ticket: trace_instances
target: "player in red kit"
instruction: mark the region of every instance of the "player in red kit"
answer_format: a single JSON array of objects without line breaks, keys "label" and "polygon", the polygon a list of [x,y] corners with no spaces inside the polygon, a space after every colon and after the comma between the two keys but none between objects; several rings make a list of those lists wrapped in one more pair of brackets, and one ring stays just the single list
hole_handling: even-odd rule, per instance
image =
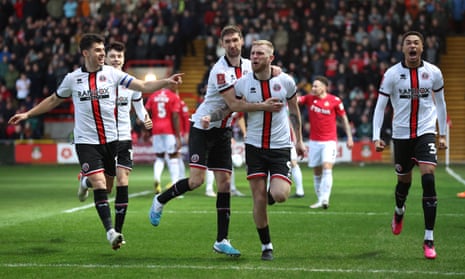
[{"label": "player in red kit", "polygon": [[155,193],[161,193],[161,188],[160,184],[165,162],[165,155],[168,155],[168,167],[171,178],[171,183],[176,182],[179,178],[179,168],[181,141],[180,115],[181,109],[181,102],[179,96],[174,92],[168,88],[163,88],[153,93],[148,99],[146,104],[146,108],[151,116],[153,124],[152,131],[152,139],[153,147],[156,157],[153,168],[154,170],[154,183]]},{"label": "player in red kit", "polygon": [[317,76],[313,82],[311,94],[300,97],[299,102],[307,107],[310,124],[310,133],[308,163],[309,167],[313,168],[314,174],[314,187],[318,199],[316,203],[311,205],[310,208],[322,208],[327,209],[329,206],[329,200],[333,184],[332,169],[336,161],[337,147],[337,140],[336,117],[338,116],[342,118],[347,137],[347,146],[350,150],[353,146],[353,141],[350,127],[348,119],[346,115],[342,101],[336,96],[330,94],[327,90],[329,83],[328,78],[321,76]]}]

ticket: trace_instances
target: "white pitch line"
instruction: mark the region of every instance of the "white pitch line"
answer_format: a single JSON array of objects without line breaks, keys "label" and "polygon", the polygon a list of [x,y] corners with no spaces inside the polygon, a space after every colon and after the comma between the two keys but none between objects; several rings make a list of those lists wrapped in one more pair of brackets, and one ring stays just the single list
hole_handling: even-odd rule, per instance
[{"label": "white pitch line", "polygon": [[128,269],[161,269],[174,270],[181,269],[204,270],[224,270],[273,271],[297,272],[320,273],[359,273],[364,274],[368,273],[375,274],[412,274],[452,276],[465,276],[465,272],[451,272],[429,271],[420,270],[374,269],[342,269],[294,267],[285,267],[255,266],[248,265],[220,266],[190,265],[123,265],[113,264],[109,265],[101,264],[46,264],[24,263],[6,263],[4,264],[0,264],[1,267],[8,268],[23,268],[25,267],[32,268],[36,267],[41,268],[87,268],[91,269],[98,268],[102,268],[106,269],[110,268],[119,269],[123,268]]},{"label": "white pitch line", "polygon": [[[72,213],[78,211],[83,210],[94,207],[94,203],[90,203],[83,206],[73,208],[66,210],[62,211],[65,213]],[[129,198],[131,198],[139,196],[144,196],[149,194],[153,192],[150,191],[142,191],[144,192],[140,192],[128,195]],[[112,198],[108,200],[110,201],[108,202],[112,202],[116,199]]]},{"label": "white pitch line", "polygon": [[446,172],[458,181],[464,185],[465,185],[465,179],[464,179],[459,175],[452,170],[451,168],[447,167],[446,168]]}]

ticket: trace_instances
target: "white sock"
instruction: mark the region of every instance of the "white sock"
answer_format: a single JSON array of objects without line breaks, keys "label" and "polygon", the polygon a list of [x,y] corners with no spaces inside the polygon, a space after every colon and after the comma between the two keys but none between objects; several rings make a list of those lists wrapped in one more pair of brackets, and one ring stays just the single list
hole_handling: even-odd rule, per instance
[{"label": "white sock", "polygon": [[214,175],[213,171],[207,170],[206,181],[206,191],[209,192],[213,192],[213,187]]},{"label": "white sock", "polygon": [[403,215],[405,211],[405,207],[399,208],[396,206],[395,209],[396,214],[401,215]]},{"label": "white sock", "polygon": [[232,168],[232,170],[230,180],[230,188],[231,192],[236,191],[237,191],[237,189],[235,183],[235,175],[234,168]]},{"label": "white sock", "polygon": [[329,202],[330,195],[331,193],[333,180],[332,173],[332,169],[324,169],[322,173],[320,189],[320,195],[321,201],[324,201]]},{"label": "white sock", "polygon": [[298,195],[304,195],[303,183],[302,178],[302,173],[299,165],[297,164],[291,169],[292,173],[292,178],[295,184],[296,189],[295,193]]},{"label": "white sock", "polygon": [[162,158],[158,158],[158,156],[155,160],[154,165],[154,180],[158,182],[161,182],[161,177],[164,167],[164,159]]},{"label": "white sock", "polygon": [[315,193],[318,199],[319,202],[320,200],[320,194],[321,178],[323,176],[319,175],[320,176],[314,175],[313,179],[314,181],[314,187]]},{"label": "white sock", "polygon": [[262,251],[269,250],[273,250],[273,246],[271,242],[267,244],[262,244]]},{"label": "white sock", "polygon": [[433,241],[434,239],[433,234],[433,230],[425,230],[425,235],[424,239],[427,240],[429,240]]},{"label": "white sock", "polygon": [[185,174],[186,171],[184,162],[182,158],[179,158],[179,179],[182,179],[186,177]]},{"label": "white sock", "polygon": [[170,174],[172,183],[176,183],[179,179],[179,158],[173,158],[169,159],[168,167]]}]

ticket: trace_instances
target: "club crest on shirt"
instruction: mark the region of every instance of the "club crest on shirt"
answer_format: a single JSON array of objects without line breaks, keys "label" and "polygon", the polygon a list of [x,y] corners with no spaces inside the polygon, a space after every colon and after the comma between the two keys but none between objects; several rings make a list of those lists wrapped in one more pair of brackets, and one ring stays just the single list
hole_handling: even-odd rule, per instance
[{"label": "club crest on shirt", "polygon": [[197,154],[193,154],[191,157],[191,162],[195,163],[199,161],[199,155]]},{"label": "club crest on shirt", "polygon": [[281,85],[279,84],[274,84],[273,86],[273,90],[276,91],[280,91],[281,89]]},{"label": "club crest on shirt", "polygon": [[85,172],[89,171],[90,167],[91,166],[87,163],[83,163],[81,167],[82,171]]},{"label": "club crest on shirt", "polygon": [[423,72],[425,73],[422,73],[421,77],[423,80],[427,80],[429,78],[429,74],[427,72]]},{"label": "club crest on shirt", "polygon": [[104,75],[100,75],[99,77],[99,81],[101,82],[105,82],[107,79]]},{"label": "club crest on shirt", "polygon": [[222,85],[226,84],[225,75],[224,73],[219,73],[216,75],[217,79],[217,83],[218,85]]}]

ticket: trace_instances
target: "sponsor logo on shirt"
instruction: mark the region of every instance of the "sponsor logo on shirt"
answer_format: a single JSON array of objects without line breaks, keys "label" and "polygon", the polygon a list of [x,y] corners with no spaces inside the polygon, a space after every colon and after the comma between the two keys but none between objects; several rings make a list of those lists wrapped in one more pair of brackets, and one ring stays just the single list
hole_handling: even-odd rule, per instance
[{"label": "sponsor logo on shirt", "polygon": [[80,100],[81,101],[96,100],[105,99],[110,97],[110,89],[108,88],[99,88],[101,89],[94,90],[78,91],[78,97]]},{"label": "sponsor logo on shirt", "polygon": [[118,97],[117,101],[117,105],[120,106],[127,106],[129,104],[128,97],[125,97],[121,96],[119,97]]},{"label": "sponsor logo on shirt", "polygon": [[401,99],[412,99],[425,98],[429,96],[431,91],[431,88],[400,88],[398,91]]},{"label": "sponsor logo on shirt", "polygon": [[312,104],[310,107],[310,110],[315,112],[318,113],[330,115],[331,114],[331,110],[327,109],[321,108]]}]

